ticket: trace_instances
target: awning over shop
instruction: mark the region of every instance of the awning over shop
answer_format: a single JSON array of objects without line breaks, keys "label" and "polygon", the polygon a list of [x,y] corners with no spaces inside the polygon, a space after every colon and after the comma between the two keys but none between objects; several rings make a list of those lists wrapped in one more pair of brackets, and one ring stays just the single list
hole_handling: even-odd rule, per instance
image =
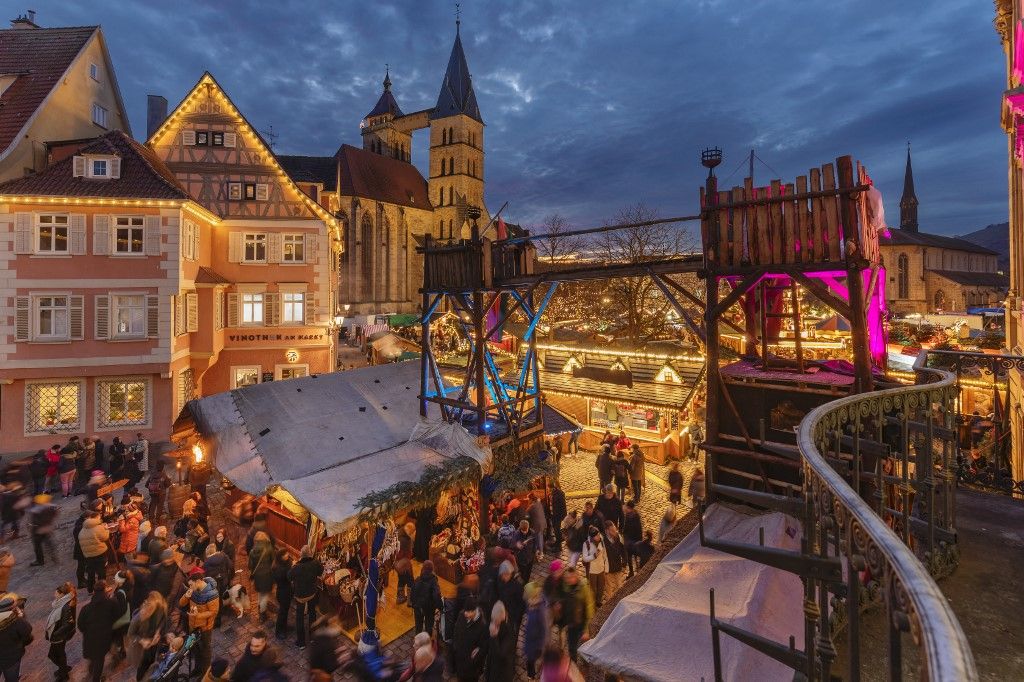
[{"label": "awning over shop", "polygon": [[390,316],[389,321],[390,328],[398,328],[412,326],[420,324],[421,320],[420,316],[416,314],[410,314],[398,314]]},{"label": "awning over shop", "polygon": [[327,524],[330,533],[341,529],[358,515],[357,501],[365,495],[404,481],[416,483],[427,466],[466,456],[479,463],[485,473],[490,469],[490,449],[479,447],[473,437],[460,426],[418,417],[419,362],[402,362],[296,379],[263,383],[192,401],[186,407],[200,435],[208,442],[215,467],[241,490],[258,496],[274,486],[280,486]]},{"label": "awning over shop", "polygon": [[[696,528],[664,558],[644,585],[618,603],[595,637],[579,647],[585,660],[606,671],[638,679],[664,681],[714,679],[709,616],[709,590],[715,588],[716,616],[721,620],[783,644],[792,636],[801,638],[804,630],[801,601],[791,596],[801,594],[802,584],[798,576],[701,546]],[[757,545],[763,527],[767,546],[799,551],[799,523],[780,513],[748,515],[720,505],[713,505],[707,510],[704,523],[706,536]],[[721,636],[722,677],[728,680],[793,680],[793,670],[726,635]]]},{"label": "awning over shop", "polygon": [[379,332],[367,338],[368,342],[380,356],[390,359],[399,358],[404,352],[415,352],[418,347],[416,343],[407,339],[402,338],[391,332]]}]

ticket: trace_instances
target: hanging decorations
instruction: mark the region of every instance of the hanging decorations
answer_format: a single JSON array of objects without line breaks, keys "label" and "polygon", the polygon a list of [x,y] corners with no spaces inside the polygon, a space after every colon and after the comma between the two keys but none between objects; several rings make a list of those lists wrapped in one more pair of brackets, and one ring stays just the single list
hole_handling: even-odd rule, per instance
[{"label": "hanging decorations", "polygon": [[447,460],[439,465],[427,465],[418,481],[402,481],[382,490],[369,492],[358,500],[357,505],[360,510],[360,521],[374,521],[378,519],[390,519],[402,510],[435,505],[443,492],[455,487],[475,484],[480,478],[481,472],[479,464],[470,457],[464,456]]}]

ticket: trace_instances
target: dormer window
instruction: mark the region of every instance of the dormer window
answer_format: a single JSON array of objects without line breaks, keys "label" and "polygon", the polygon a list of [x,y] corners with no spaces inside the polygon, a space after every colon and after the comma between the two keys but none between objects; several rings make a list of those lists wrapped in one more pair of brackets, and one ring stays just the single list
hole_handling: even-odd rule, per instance
[{"label": "dormer window", "polygon": [[576,356],[570,356],[566,363],[564,364],[562,369],[562,373],[567,374],[573,374],[574,369],[579,369],[583,367],[582,363],[579,360]]},{"label": "dormer window", "polygon": [[87,155],[73,156],[73,176],[95,179],[116,179],[120,177],[121,158],[111,155]]},{"label": "dormer window", "polygon": [[666,383],[683,383],[681,378],[674,368],[669,365],[666,365],[661,368],[654,381]]}]

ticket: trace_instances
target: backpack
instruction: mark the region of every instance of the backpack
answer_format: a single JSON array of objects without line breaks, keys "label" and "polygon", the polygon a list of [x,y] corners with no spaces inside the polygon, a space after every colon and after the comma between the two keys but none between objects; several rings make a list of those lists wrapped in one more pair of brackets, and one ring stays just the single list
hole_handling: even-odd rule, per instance
[{"label": "backpack", "polygon": [[147,490],[152,494],[159,494],[163,488],[163,477],[159,476],[150,476],[147,485]]}]

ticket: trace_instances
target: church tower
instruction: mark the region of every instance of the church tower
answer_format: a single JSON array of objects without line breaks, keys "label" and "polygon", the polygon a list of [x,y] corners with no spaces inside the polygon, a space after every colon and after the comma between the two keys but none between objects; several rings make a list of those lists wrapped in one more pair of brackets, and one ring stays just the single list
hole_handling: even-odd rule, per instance
[{"label": "church tower", "polygon": [[469,228],[465,215],[465,205],[481,208],[485,223],[488,217],[484,202],[484,179],[483,122],[473,87],[459,32],[460,21],[456,21],[456,36],[436,105],[430,113],[429,193],[435,209],[436,236],[442,239],[468,237]]},{"label": "church tower", "polygon": [[919,227],[918,220],[918,200],[915,193],[910,150],[910,145],[908,142],[905,176],[903,194],[900,203],[900,229],[913,232],[918,232]]},{"label": "church tower", "polygon": [[382,93],[375,106],[365,117],[360,125],[364,149],[382,155],[408,162],[411,158],[411,132],[403,129],[396,125],[396,120],[404,116],[391,90],[392,83],[387,69]]}]

